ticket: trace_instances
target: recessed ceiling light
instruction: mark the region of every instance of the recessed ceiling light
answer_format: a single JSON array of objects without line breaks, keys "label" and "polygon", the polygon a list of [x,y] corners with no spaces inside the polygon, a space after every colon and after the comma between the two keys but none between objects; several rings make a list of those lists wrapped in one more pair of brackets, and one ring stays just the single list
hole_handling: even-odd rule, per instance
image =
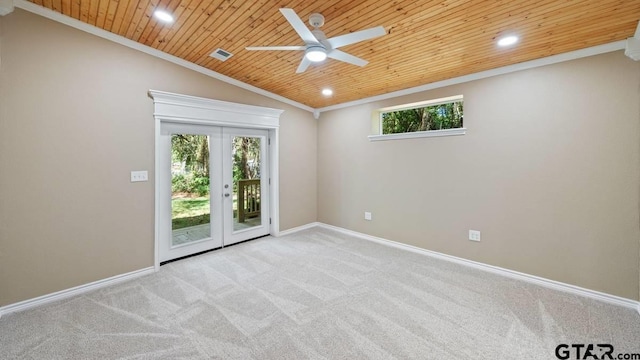
[{"label": "recessed ceiling light", "polygon": [[510,36],[506,36],[499,39],[497,43],[499,46],[504,47],[512,45],[518,42],[518,37],[514,35],[508,35]]},{"label": "recessed ceiling light", "polygon": [[330,88],[326,88],[322,90],[322,94],[325,96],[329,96],[333,95],[333,90],[329,89]]},{"label": "recessed ceiling light", "polygon": [[158,19],[164,22],[170,23],[174,21],[173,16],[166,12],[162,10],[157,10],[154,12],[154,16]]}]

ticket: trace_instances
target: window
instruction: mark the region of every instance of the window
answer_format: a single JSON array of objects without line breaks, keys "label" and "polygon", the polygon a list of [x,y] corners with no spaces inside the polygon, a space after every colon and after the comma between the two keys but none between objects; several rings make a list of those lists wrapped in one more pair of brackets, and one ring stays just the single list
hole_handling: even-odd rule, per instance
[{"label": "window", "polygon": [[377,126],[374,125],[375,135],[369,136],[370,140],[384,140],[423,137],[458,135],[463,135],[466,130],[463,126],[463,118],[464,112],[462,95],[403,105],[379,109],[374,112],[374,121],[377,121]]}]

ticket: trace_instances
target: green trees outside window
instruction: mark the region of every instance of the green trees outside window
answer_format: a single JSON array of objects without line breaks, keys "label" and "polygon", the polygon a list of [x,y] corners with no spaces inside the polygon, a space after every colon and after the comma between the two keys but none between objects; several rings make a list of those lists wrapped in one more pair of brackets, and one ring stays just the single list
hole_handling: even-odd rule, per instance
[{"label": "green trees outside window", "polygon": [[384,112],[381,112],[382,134],[390,134],[437,130],[463,128],[463,101],[452,102],[421,107]]},{"label": "green trees outside window", "polygon": [[[172,143],[172,164],[184,164],[184,172],[179,174],[172,174],[172,192],[177,193],[188,193],[204,196],[209,194],[209,141],[207,135],[174,134],[171,139]],[[233,142],[233,183],[235,192],[238,180],[243,179],[254,179],[259,178],[261,156],[260,151],[260,139],[248,137],[234,137]]]},{"label": "green trees outside window", "polygon": [[185,193],[196,194],[200,196],[204,196],[209,194],[209,156],[209,141],[207,135],[174,134],[171,139],[172,145],[172,163],[177,164],[184,164],[184,172],[172,175],[172,193]]}]

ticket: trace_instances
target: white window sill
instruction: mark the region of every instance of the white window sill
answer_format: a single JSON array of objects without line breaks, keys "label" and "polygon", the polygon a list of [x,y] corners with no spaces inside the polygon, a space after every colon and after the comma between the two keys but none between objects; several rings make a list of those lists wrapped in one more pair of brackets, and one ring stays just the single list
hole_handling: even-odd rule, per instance
[{"label": "white window sill", "polygon": [[414,138],[437,137],[447,136],[466,135],[466,128],[456,128],[454,129],[434,130],[428,131],[424,131],[405,133],[392,134],[378,135],[369,135],[368,137],[370,141],[380,141],[389,140],[410,139]]}]

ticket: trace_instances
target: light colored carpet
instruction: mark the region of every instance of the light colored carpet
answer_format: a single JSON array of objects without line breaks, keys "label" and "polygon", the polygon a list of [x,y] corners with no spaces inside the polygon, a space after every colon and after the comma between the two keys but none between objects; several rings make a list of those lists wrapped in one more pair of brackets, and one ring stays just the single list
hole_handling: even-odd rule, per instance
[{"label": "light colored carpet", "polygon": [[473,269],[321,229],[314,229],[279,238],[268,237],[165,265],[158,273],[35,309],[3,316],[0,320],[0,359],[407,359],[556,359],[554,350],[559,343],[607,343],[615,346],[615,353],[640,352],[640,315],[635,311],[543,288]]}]

